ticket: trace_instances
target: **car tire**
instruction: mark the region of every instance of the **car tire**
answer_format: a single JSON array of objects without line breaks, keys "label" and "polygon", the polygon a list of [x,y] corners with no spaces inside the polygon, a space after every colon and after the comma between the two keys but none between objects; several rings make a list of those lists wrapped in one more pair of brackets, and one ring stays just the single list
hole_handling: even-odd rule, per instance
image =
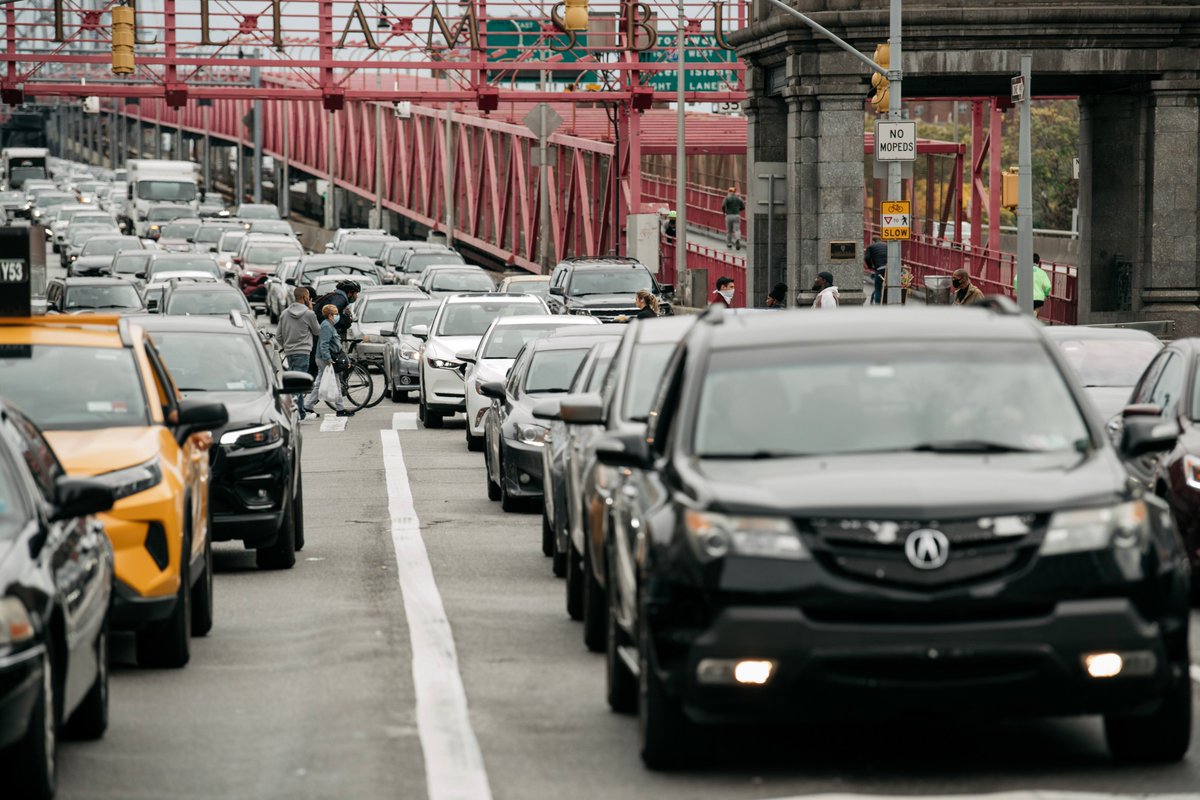
[{"label": "car tire", "polygon": [[501,508],[505,513],[513,513],[519,511],[521,503],[520,499],[509,494],[507,487],[503,458],[501,457],[499,461],[499,473],[497,477],[499,485]]},{"label": "car tire", "polygon": [[57,764],[58,746],[56,684],[51,654],[48,649],[42,656],[42,682],[30,718],[28,727],[23,737],[12,745],[5,754],[6,784],[11,780],[15,791],[13,796],[35,800],[48,800],[55,795],[57,786]]},{"label": "car tire", "polygon": [[644,608],[640,615],[638,697],[639,730],[641,743],[641,755],[644,765],[651,770],[665,770],[683,766],[692,743],[694,732],[679,703],[667,694],[662,681],[655,672],[651,659],[650,646],[645,626]]},{"label": "car tire", "polygon": [[1137,763],[1170,763],[1182,760],[1189,749],[1192,726],[1192,690],[1188,663],[1177,665],[1173,684],[1166,692],[1158,709],[1150,714],[1121,716],[1109,715],[1104,718],[1106,741],[1113,756],[1121,761]]},{"label": "car tire", "polygon": [[295,519],[293,505],[290,499],[285,505],[284,517],[275,541],[272,545],[256,549],[256,563],[259,569],[270,570],[291,569],[295,563]]},{"label": "car tire", "polygon": [[552,559],[552,574],[557,578],[565,578],[567,570],[567,559],[566,555],[559,552],[556,546]]},{"label": "car tire", "polygon": [[501,497],[501,492],[499,484],[493,478],[490,455],[490,449],[487,445],[485,436],[485,467],[488,499],[492,501],[498,501]]},{"label": "car tire", "polygon": [[425,428],[430,429],[438,429],[443,428],[443,417],[441,413],[432,411],[425,405],[424,401],[421,401],[420,408],[420,417]]},{"label": "car tire", "polygon": [[96,644],[97,675],[93,684],[64,727],[64,735],[77,740],[97,740],[103,737],[108,725],[109,712],[109,634],[106,622],[97,637]]},{"label": "car tire", "polygon": [[302,551],[305,543],[304,530],[304,514],[302,480],[302,472],[298,471],[296,478],[296,487],[294,496],[292,502],[292,510],[294,522],[294,551],[298,552]]},{"label": "car tire", "polygon": [[137,633],[136,644],[136,655],[138,664],[143,667],[158,668],[183,668],[190,659],[191,609],[190,558],[191,547],[190,536],[186,536],[181,549],[180,562],[180,587],[177,593],[174,607],[169,617],[165,620],[148,625]]},{"label": "car tire", "polygon": [[554,556],[554,542],[555,536],[553,528],[550,524],[545,512],[543,510],[542,519],[542,551],[544,556],[549,557]]},{"label": "car tire", "polygon": [[481,452],[484,448],[484,438],[481,436],[475,436],[470,431],[469,422],[468,424],[465,435],[468,452]]},{"label": "car tire", "polygon": [[577,621],[583,619],[583,588],[582,559],[573,550],[573,544],[568,547],[569,552],[566,557],[566,607],[568,615],[571,619]]},{"label": "car tire", "polygon": [[586,648],[592,652],[602,652],[606,649],[608,601],[606,594],[596,578],[594,569],[591,563],[591,546],[586,542],[583,560],[583,585],[582,598],[583,638]]},{"label": "car tire", "polygon": [[606,594],[608,609],[606,652],[606,699],[612,712],[625,714],[636,712],[638,705],[638,680],[619,654],[619,647],[630,644],[626,635],[616,623],[617,616],[615,612],[617,604],[616,591],[610,574]]},{"label": "car tire", "polygon": [[194,584],[192,590],[191,635],[195,637],[204,637],[211,631],[213,624],[213,563],[211,535],[206,538],[204,557],[204,573]]}]

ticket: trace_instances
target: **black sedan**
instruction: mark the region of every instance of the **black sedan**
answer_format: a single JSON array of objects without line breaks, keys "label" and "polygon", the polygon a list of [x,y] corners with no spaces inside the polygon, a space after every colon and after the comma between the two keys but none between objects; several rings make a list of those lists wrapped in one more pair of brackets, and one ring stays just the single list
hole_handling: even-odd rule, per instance
[{"label": "black sedan", "polygon": [[249,317],[233,313],[226,317],[178,316],[147,316],[138,320],[150,333],[184,398],[203,394],[203,398],[224,403],[229,415],[228,424],[212,432],[215,445],[210,451],[211,465],[210,501],[213,541],[242,541],[247,549],[255,549],[258,567],[266,569],[289,569],[295,564],[295,555],[304,545],[303,507],[300,462],[301,443],[295,395],[311,390],[312,378],[306,372],[279,372],[277,359],[267,350]]},{"label": "black sedan", "polygon": [[485,455],[489,499],[500,500],[505,511],[515,511],[522,499],[540,499],[542,494],[542,450],[547,442],[549,428],[546,422],[533,417],[533,407],[550,396],[567,393],[593,343],[586,338],[557,340],[535,340],[526,345],[518,355],[506,382],[488,382],[479,386],[480,392],[494,401],[485,416]]},{"label": "black sedan", "polygon": [[38,428],[10,404],[0,398],[0,752],[8,766],[1,781],[4,797],[48,798],[54,795],[57,779],[57,742],[60,734],[93,740],[105,734],[108,714],[108,611],[112,594],[113,552],[101,524],[89,515],[108,510],[113,502],[112,489],[91,479],[69,479]]}]

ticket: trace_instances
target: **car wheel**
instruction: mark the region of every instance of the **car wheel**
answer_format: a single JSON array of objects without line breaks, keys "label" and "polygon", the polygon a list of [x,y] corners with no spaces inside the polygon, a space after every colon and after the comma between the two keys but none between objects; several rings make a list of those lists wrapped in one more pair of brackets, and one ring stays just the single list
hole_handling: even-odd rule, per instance
[{"label": "car wheel", "polygon": [[213,625],[213,564],[211,534],[206,540],[204,558],[204,573],[194,585],[192,589],[192,597],[191,636],[204,636],[209,633]]},{"label": "car wheel", "polygon": [[425,428],[430,429],[437,429],[443,427],[443,417],[441,413],[430,410],[422,399],[420,403],[420,408],[419,415]]},{"label": "car wheel", "polygon": [[651,661],[651,647],[645,625],[645,613],[640,615],[638,696],[639,728],[641,743],[641,755],[645,766],[653,770],[660,770],[683,766],[694,733],[678,702],[669,697]]},{"label": "car wheel", "polygon": [[1192,690],[1188,663],[1177,665],[1173,684],[1165,693],[1159,708],[1150,714],[1122,716],[1108,715],[1104,720],[1106,738],[1111,754],[1121,761],[1144,763],[1160,763],[1177,762],[1186,755],[1190,743],[1192,724]]},{"label": "car wheel", "polygon": [[542,551],[545,556],[549,557],[554,555],[554,531],[544,511],[542,517]]},{"label": "car wheel", "polygon": [[499,473],[497,477],[499,483],[501,508],[503,512],[511,513],[519,511],[521,503],[520,499],[509,494],[503,459],[501,455],[499,462]]},{"label": "car wheel", "polygon": [[583,562],[583,639],[588,650],[592,652],[603,652],[606,646],[608,599],[595,576],[595,571],[591,562],[591,544],[585,543]]},{"label": "car wheel", "polygon": [[482,436],[475,436],[470,431],[469,422],[466,428],[466,442],[468,451],[475,452],[481,452],[484,448],[484,440]]},{"label": "car wheel", "polygon": [[189,536],[185,536],[180,557],[180,585],[171,614],[166,620],[150,624],[137,633],[136,653],[138,664],[144,667],[169,668],[180,668],[186,665],[190,658],[191,605],[190,562],[191,545]]},{"label": "car wheel", "polygon": [[606,595],[608,606],[608,613],[606,645],[606,689],[607,701],[611,710],[617,713],[632,713],[637,709],[638,697],[638,684],[637,679],[620,654],[619,648],[629,645],[628,637],[616,623],[617,593],[610,573]]},{"label": "car wheel", "polygon": [[295,563],[295,518],[293,505],[290,501],[285,504],[284,518],[275,541],[272,545],[256,549],[256,563],[259,568],[275,570],[284,569],[291,569]]},{"label": "car wheel", "polygon": [[16,797],[46,800],[54,796],[57,786],[57,721],[55,692],[56,686],[52,659],[48,650],[41,657],[42,679],[40,689],[30,716],[28,727],[23,737],[13,745],[6,755],[6,785],[10,779],[15,785]]},{"label": "car wheel", "polygon": [[90,690],[76,709],[64,728],[64,734],[74,739],[83,740],[98,740],[105,734],[108,723],[109,689],[109,674],[108,631],[106,623],[98,634],[95,646],[97,667],[95,680]]},{"label": "car wheel", "polygon": [[305,543],[304,532],[304,515],[302,481],[302,472],[298,472],[296,479],[296,487],[294,496],[292,502],[292,511],[294,522],[294,548],[295,552],[300,552],[303,548]]},{"label": "car wheel", "polygon": [[566,606],[569,617],[573,620],[581,620],[583,616],[583,590],[582,559],[573,551],[573,544],[568,546],[569,551],[566,557]]}]

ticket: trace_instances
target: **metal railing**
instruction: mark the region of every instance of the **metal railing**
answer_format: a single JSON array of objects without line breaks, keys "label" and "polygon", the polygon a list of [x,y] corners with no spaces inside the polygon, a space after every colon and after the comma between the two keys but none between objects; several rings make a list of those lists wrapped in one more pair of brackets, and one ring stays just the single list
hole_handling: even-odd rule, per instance
[{"label": "metal railing", "polygon": [[728,276],[735,281],[736,290],[732,306],[739,308],[746,307],[746,270],[744,258],[725,251],[715,249],[688,242],[685,270],[681,275],[676,262],[676,244],[674,239],[662,236],[660,240],[660,265],[658,277],[660,283],[675,283],[677,295],[681,296],[683,281],[690,281],[689,270],[707,270],[707,285],[702,293],[691,298],[692,306],[702,306],[707,304],[709,294],[714,290],[717,277]]}]

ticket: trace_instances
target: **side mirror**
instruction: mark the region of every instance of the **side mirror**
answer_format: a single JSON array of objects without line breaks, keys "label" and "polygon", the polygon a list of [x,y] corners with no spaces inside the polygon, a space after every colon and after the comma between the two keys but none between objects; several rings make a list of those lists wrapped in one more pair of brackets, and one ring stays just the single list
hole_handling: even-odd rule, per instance
[{"label": "side mirror", "polygon": [[1145,416],[1134,415],[1125,417],[1120,443],[1121,453],[1129,459],[1172,450],[1182,431],[1177,421]]},{"label": "side mirror", "polygon": [[1162,414],[1162,409],[1153,404],[1147,404],[1134,404],[1126,406],[1121,413],[1122,419],[1128,419],[1138,417],[1161,418]]},{"label": "side mirror", "polygon": [[395,328],[389,328],[380,330],[380,335],[386,337],[397,337],[397,332]]},{"label": "side mirror", "polygon": [[549,288],[549,294],[555,296],[565,296],[565,289],[560,286],[553,286]]},{"label": "side mirror", "polygon": [[194,433],[210,430],[223,426],[228,422],[228,411],[223,403],[198,400],[181,400],[173,421],[176,431],[177,441],[183,442]]},{"label": "side mirror", "polygon": [[549,399],[541,401],[534,405],[531,411],[533,417],[537,419],[546,420],[561,420],[561,401],[558,399]]},{"label": "side mirror", "polygon": [[476,363],[475,350],[464,350],[456,353],[455,358],[460,361],[467,363]]},{"label": "side mirror", "polygon": [[592,393],[579,395],[569,395],[560,400],[560,412],[562,420],[570,424],[604,424],[604,409],[599,395]]},{"label": "side mirror", "polygon": [[144,272],[138,272],[140,273],[135,273],[134,277],[140,280],[145,280],[146,278],[146,273]]},{"label": "side mirror", "polygon": [[243,258],[237,256],[231,257],[231,263],[241,265],[243,262]]},{"label": "side mirror", "polygon": [[429,326],[424,324],[414,325],[410,333],[416,338],[424,340],[428,338],[429,334]]},{"label": "side mirror", "polygon": [[54,510],[50,520],[55,521],[99,513],[110,509],[114,502],[114,491],[108,484],[94,479],[62,477],[58,480],[55,487]]},{"label": "side mirror", "polygon": [[675,288],[673,284],[661,284],[659,288],[660,288],[660,292],[664,295],[674,295],[675,291]]},{"label": "side mirror", "polygon": [[605,437],[596,442],[595,451],[598,462],[608,467],[644,469],[651,465],[651,455],[643,433]]},{"label": "side mirror", "polygon": [[489,381],[491,382],[482,383],[477,386],[483,395],[492,399],[501,400],[505,399],[506,395],[505,387],[503,383],[498,381]]},{"label": "side mirror", "polygon": [[275,390],[275,395],[290,394],[295,394],[311,391],[313,384],[313,377],[306,372],[296,371],[285,371],[281,377],[281,386]]},{"label": "side mirror", "polygon": [[217,247],[216,246],[213,246],[209,247],[209,252],[212,253],[217,253],[219,252]]}]

